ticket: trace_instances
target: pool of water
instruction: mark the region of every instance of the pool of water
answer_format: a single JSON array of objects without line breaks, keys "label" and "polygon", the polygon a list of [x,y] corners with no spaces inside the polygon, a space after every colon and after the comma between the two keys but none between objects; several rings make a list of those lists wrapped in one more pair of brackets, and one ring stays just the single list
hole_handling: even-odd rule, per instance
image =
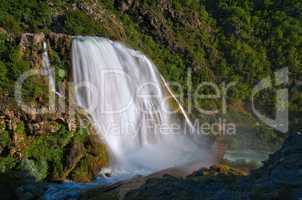
[{"label": "pool of water", "polygon": [[[109,185],[117,182],[130,179],[133,177],[141,175],[145,176],[152,173],[152,171],[141,170],[137,170],[131,171],[116,170],[111,173],[113,174],[110,178],[103,175],[98,176],[95,180],[89,183],[76,183],[71,181],[67,181],[63,183],[46,183],[46,191],[42,199],[47,200],[59,200],[70,199],[68,200],[78,199],[81,192],[101,186]],[[256,162],[260,166],[262,162],[267,159],[270,153],[268,152],[259,152],[248,150],[242,151],[226,151],[224,158],[232,162],[240,161],[249,162]]]}]

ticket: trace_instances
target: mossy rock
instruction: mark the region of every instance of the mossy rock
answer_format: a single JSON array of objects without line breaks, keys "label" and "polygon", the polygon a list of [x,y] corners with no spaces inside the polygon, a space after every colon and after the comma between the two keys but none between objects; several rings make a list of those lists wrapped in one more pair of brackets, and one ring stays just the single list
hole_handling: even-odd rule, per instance
[{"label": "mossy rock", "polygon": [[[54,122],[58,127],[50,131],[49,127],[39,126],[39,133],[35,130],[29,132],[28,127],[32,124],[19,116],[12,114],[1,118],[5,119],[0,124],[0,147],[3,152],[0,156],[0,171],[4,173],[10,170],[24,170],[39,181],[49,180],[62,181],[68,178],[76,181],[87,182],[94,178],[104,166],[108,165],[108,157],[105,145],[98,137],[89,123],[87,119],[84,124],[78,124],[75,131],[68,130],[68,126],[64,121],[52,119],[44,118],[39,119],[43,124],[48,125]],[[73,176],[70,174],[77,174],[77,176]]]},{"label": "mossy rock", "polygon": [[84,155],[81,155],[83,158],[78,162],[76,166],[71,172],[69,177],[73,180],[77,181],[78,182],[87,182],[91,181],[94,177],[98,175],[102,168],[108,165],[109,160],[108,155],[108,153],[106,149],[106,146],[102,143],[100,141],[96,135],[89,135],[86,141],[85,142],[85,151],[86,151]]}]

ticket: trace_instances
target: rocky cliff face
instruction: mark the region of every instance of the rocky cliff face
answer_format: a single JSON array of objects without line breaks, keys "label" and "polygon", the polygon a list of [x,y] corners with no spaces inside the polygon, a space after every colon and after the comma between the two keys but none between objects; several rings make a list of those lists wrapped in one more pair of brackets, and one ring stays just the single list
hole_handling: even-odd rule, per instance
[{"label": "rocky cliff face", "polygon": [[[16,171],[25,170],[39,181],[46,180],[52,180],[61,181],[67,179],[82,182],[86,182],[91,181],[108,162],[108,157],[105,145],[97,135],[95,130],[92,125],[90,116],[83,110],[75,105],[73,101],[73,90],[70,84],[71,61],[70,57],[71,37],[63,34],[59,34],[51,33],[47,34],[39,33],[35,34],[29,33],[25,33],[19,38],[14,38],[18,44],[15,51],[19,54],[19,59],[27,63],[29,70],[43,70],[43,65],[42,54],[44,50],[43,45],[44,41],[48,43],[48,52],[51,62],[51,66],[55,71],[56,75],[55,77],[56,89],[60,95],[56,94],[52,91],[47,90],[49,88],[47,77],[40,75],[35,76],[31,81],[23,85],[25,89],[30,86],[29,92],[22,90],[23,103],[31,108],[26,111],[21,109],[21,105],[17,105],[16,99],[10,95],[1,97],[0,122],[0,173],[7,173],[10,171]],[[55,101],[52,108],[50,105],[49,100],[53,96]],[[39,90],[42,86],[42,91],[36,93],[31,91]],[[43,110],[43,114],[38,113]]]},{"label": "rocky cliff face", "polygon": [[271,155],[267,161],[265,161],[263,167],[253,172],[249,178],[252,184],[252,196],[264,199],[298,199],[302,198],[302,159],[301,161],[302,153],[302,133],[296,133],[294,134],[290,134],[286,140],[283,145],[278,151]]}]

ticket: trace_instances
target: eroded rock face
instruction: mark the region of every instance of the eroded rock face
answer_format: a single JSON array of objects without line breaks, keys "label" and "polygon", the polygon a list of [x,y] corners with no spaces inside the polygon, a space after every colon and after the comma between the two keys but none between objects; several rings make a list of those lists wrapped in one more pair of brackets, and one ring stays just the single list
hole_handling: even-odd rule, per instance
[{"label": "eroded rock face", "polygon": [[[73,90],[66,84],[71,80],[69,75],[71,64],[70,53],[71,55],[71,36],[53,33],[46,34],[40,33],[23,33],[20,39],[19,47],[20,55],[19,59],[30,63],[29,69],[42,69],[42,63],[43,43],[45,40],[48,44],[48,53],[50,58],[58,61],[58,63],[64,63],[64,68],[56,66],[57,63],[51,63],[51,67],[57,69],[66,70],[67,75],[62,77],[56,83],[58,88],[63,88],[60,91],[61,95],[55,95],[56,104],[52,109],[49,107],[48,94],[54,95],[54,92],[49,92],[47,87],[48,81],[46,77],[40,76],[35,77],[34,83],[38,85],[45,84],[45,88],[42,92],[46,96],[34,96],[25,102],[31,109],[26,111],[21,109],[16,103],[15,98],[7,99],[1,98],[1,104],[6,106],[0,106],[0,173],[18,169],[24,169],[39,180],[59,180],[72,179],[76,181],[86,182],[90,181],[97,175],[100,170],[108,164],[108,156],[105,144],[98,136],[91,122],[91,117],[82,109],[77,106],[73,100]],[[36,112],[43,107],[44,114]]]},{"label": "eroded rock face", "polygon": [[[60,33],[52,33],[52,32],[47,34],[41,33],[24,33],[21,35],[20,44],[20,51],[22,52],[23,56],[24,57],[32,62],[32,67],[34,68],[38,68],[38,69],[42,67],[42,62],[43,44],[44,42],[48,43],[49,47],[49,49],[54,49],[54,50],[58,51],[58,53],[64,56],[64,60],[71,64],[70,54],[72,37],[68,35]],[[50,50],[49,51],[50,54]]]},{"label": "eroded rock face", "polygon": [[49,43],[51,48],[57,51],[63,58],[65,62],[67,62],[71,67],[71,56],[70,58],[71,52],[71,45],[72,37],[69,35],[64,34],[60,33],[49,33],[47,36]]},{"label": "eroded rock face", "polygon": [[37,34],[29,33],[25,33],[21,35],[20,48],[24,58],[25,56],[26,58],[26,59],[31,61],[32,63],[33,68],[38,68],[38,69],[42,67],[42,58],[41,54],[43,51],[43,43],[45,40],[45,34],[43,33],[35,33]]},{"label": "eroded rock face", "polygon": [[252,194],[259,196],[262,198],[274,198],[282,196],[284,200],[285,199],[297,199],[302,198],[302,159],[302,135],[299,133],[293,133],[286,139],[282,147],[278,151],[271,155],[267,161],[265,161],[263,167],[255,171],[252,174],[250,178],[253,183]]},{"label": "eroded rock face", "polygon": [[[100,170],[108,164],[108,156],[105,144],[98,137],[89,120],[84,118],[83,113],[79,114],[75,113],[75,130],[68,130],[67,119],[57,114],[58,119],[54,116],[51,118],[43,116],[36,117],[32,119],[20,110],[8,111],[6,115],[0,115],[0,122],[1,126],[0,135],[0,166],[1,172],[13,169],[18,166],[24,166],[32,176],[38,175],[40,180],[44,179],[57,180],[72,179],[81,182],[86,182],[90,181],[97,175]],[[6,164],[8,157],[13,166]],[[38,123],[34,122],[38,118],[40,118]],[[33,169],[33,174],[30,173]],[[79,173],[81,176],[79,179]]]},{"label": "eroded rock face", "polygon": [[77,165],[85,155],[85,148],[83,144],[79,142],[74,142],[76,143],[71,144],[71,146],[66,155],[67,155],[67,159],[65,168],[64,172],[65,176],[69,176],[68,175]]}]

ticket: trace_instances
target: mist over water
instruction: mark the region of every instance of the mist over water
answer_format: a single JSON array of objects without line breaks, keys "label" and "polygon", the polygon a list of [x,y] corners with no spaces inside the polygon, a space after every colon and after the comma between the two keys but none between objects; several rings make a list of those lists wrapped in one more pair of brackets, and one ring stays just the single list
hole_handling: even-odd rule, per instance
[{"label": "mist over water", "polygon": [[[172,93],[167,84],[161,76],[156,67],[146,56],[139,52],[128,48],[120,43],[111,41],[105,38],[77,36],[73,38],[72,47],[73,79],[75,86],[77,104],[86,109],[92,117],[97,129],[98,134],[106,143],[110,152],[111,162],[110,167],[114,170],[122,170],[129,171],[144,170],[148,173],[167,168],[176,166],[180,166],[192,162],[203,161],[206,166],[207,162],[208,153],[196,138],[191,124],[183,109]],[[171,101],[176,102],[179,111],[175,113],[175,108],[172,109]]]}]

